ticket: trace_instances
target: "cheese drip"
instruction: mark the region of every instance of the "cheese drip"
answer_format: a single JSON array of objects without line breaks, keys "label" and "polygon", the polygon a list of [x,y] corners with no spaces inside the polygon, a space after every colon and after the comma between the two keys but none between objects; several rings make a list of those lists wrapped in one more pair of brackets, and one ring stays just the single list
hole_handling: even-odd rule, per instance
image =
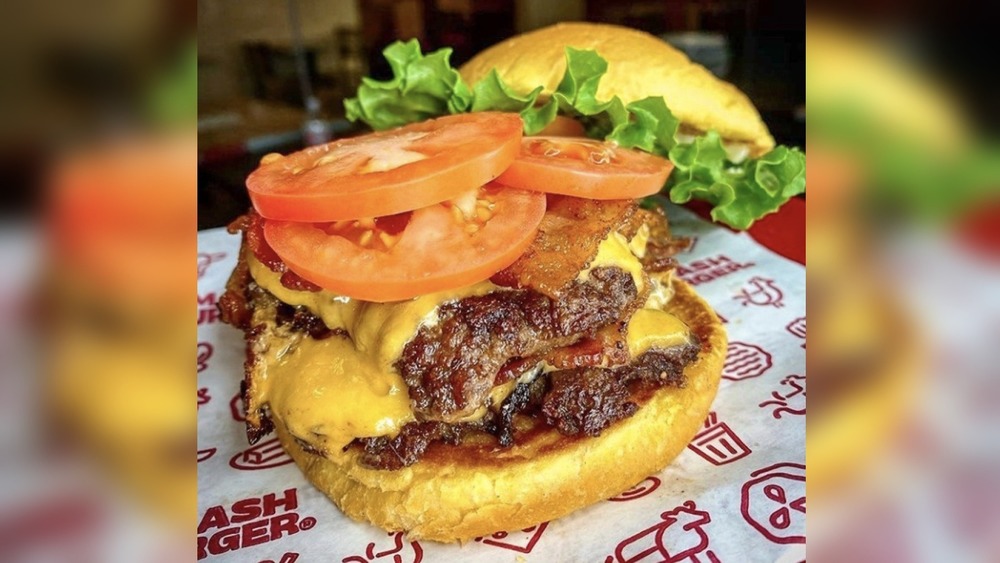
[{"label": "cheese drip", "polygon": [[271,412],[282,420],[292,434],[323,450],[329,458],[338,455],[341,449],[356,437],[396,435],[405,423],[414,420],[405,384],[397,374],[380,368],[374,361],[356,350],[350,340],[335,336],[321,340],[300,336],[292,344],[270,349],[264,359],[266,363],[265,377],[259,383],[259,401],[268,403]]},{"label": "cheese drip", "polygon": [[[255,383],[256,404],[268,404],[272,415],[280,418],[293,435],[323,450],[326,456],[332,458],[342,455],[341,448],[357,437],[395,436],[406,423],[415,420],[405,384],[393,366],[406,344],[422,326],[433,326],[437,321],[438,307],[448,302],[505,289],[486,281],[462,288],[427,295],[403,302],[375,303],[356,300],[327,291],[309,292],[290,289],[280,284],[280,277],[248,253],[247,258],[251,275],[257,284],[286,304],[304,307],[322,319],[329,328],[346,330],[350,339],[334,336],[318,341],[301,334],[273,343],[264,354],[262,376]],[[628,329],[628,345],[633,358],[652,347],[667,347],[687,342],[688,328],[673,316],[660,310],[642,309],[633,316]],[[648,232],[641,232],[630,241],[618,233],[613,233],[601,243],[594,259],[577,279],[587,279],[591,270],[597,267],[618,267],[630,273],[641,292],[646,282],[639,257],[643,255]],[[495,389],[491,396],[493,404],[499,404],[513,391],[514,381]],[[481,417],[487,410],[483,408],[474,413]],[[664,299],[654,305],[661,307],[667,303]]]}]

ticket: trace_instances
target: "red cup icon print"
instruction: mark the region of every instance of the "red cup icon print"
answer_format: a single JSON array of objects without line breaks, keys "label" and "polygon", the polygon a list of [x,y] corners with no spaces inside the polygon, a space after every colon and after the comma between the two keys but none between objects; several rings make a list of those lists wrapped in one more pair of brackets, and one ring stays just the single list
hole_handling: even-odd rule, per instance
[{"label": "red cup icon print", "polygon": [[703,430],[696,434],[688,446],[692,451],[713,465],[719,466],[731,463],[748,456],[752,451],[726,423],[718,421],[716,413],[711,411],[704,424]]}]

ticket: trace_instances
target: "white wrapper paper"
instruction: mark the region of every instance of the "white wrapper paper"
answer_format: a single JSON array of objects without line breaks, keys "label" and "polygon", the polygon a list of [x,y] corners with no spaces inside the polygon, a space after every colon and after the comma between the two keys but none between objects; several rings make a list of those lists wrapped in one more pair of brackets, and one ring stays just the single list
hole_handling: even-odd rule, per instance
[{"label": "white wrapper paper", "polygon": [[725,321],[731,341],[719,394],[702,430],[672,465],[622,494],[555,521],[522,530],[500,532],[459,546],[416,541],[347,519],[323,494],[314,490],[271,435],[252,447],[247,444],[238,391],[243,374],[244,344],[241,331],[220,323],[214,306],[236,261],[240,238],[219,229],[199,233],[198,336],[199,559],[222,562],[325,563],[475,561],[716,562],[805,561],[805,268],[761,246],[746,234],[735,234],[702,220],[684,209],[670,208],[673,233],[695,238],[692,250],[680,256],[679,275],[695,286]]}]

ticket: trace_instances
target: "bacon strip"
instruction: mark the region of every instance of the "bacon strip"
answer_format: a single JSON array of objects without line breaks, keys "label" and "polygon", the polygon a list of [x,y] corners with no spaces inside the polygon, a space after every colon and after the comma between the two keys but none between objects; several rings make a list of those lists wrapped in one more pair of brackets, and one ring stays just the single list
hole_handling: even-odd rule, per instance
[{"label": "bacon strip", "polygon": [[322,288],[291,271],[267,242],[264,236],[263,229],[264,219],[252,209],[247,214],[239,217],[227,226],[227,231],[233,234],[242,230],[244,247],[249,249],[253,253],[254,257],[272,271],[281,274],[280,283],[287,288],[298,291],[319,292]]},{"label": "bacon strip", "polygon": [[635,213],[637,206],[633,200],[612,200],[602,201],[550,195],[546,213],[541,223],[535,240],[524,254],[510,266],[494,275],[491,280],[499,286],[531,289],[557,300],[561,293],[593,259],[600,243],[613,231],[623,227]]}]

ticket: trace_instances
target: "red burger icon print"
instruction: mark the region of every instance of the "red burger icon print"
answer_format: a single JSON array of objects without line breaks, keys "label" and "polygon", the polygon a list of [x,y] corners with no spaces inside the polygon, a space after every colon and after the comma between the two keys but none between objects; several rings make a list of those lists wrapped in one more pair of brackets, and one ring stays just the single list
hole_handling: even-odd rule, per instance
[{"label": "red burger icon print", "polygon": [[423,559],[423,550],[418,541],[406,542],[402,532],[389,532],[388,536],[392,537],[392,543],[387,548],[377,547],[374,542],[368,544],[363,554],[352,555],[342,559],[342,563],[372,563],[376,561],[386,561],[394,563],[420,563]]},{"label": "red burger icon print", "polygon": [[293,462],[292,458],[285,452],[277,438],[273,438],[259,443],[235,455],[230,461],[230,466],[235,469],[242,470],[262,470],[282,466]]},{"label": "red burger icon print", "polygon": [[698,510],[694,502],[689,500],[677,507],[660,515],[661,521],[621,541],[616,547],[613,555],[606,556],[605,563],[675,563],[687,561],[693,563],[704,561],[715,563],[719,561],[713,552],[708,550],[710,542],[707,532],[702,528],[712,520],[706,511]]},{"label": "red burger icon print", "polygon": [[750,305],[761,306],[772,306],[776,308],[780,308],[784,306],[783,299],[783,293],[774,280],[756,276],[749,279],[747,283],[734,298],[744,306]]},{"label": "red burger icon print", "polygon": [[718,422],[716,412],[710,412],[704,424],[704,428],[694,437],[688,447],[695,453],[713,465],[719,466],[734,462],[749,455],[752,451],[725,422]]},{"label": "red burger icon print", "polygon": [[742,486],[741,501],[741,512],[747,523],[772,542],[780,544],[805,543],[805,518],[806,508],[805,485],[805,464],[786,462],[779,463],[756,470],[750,474],[750,479]]},{"label": "red burger icon print", "polygon": [[757,377],[763,374],[773,366],[772,355],[759,346],[742,342],[730,342],[727,348],[727,354],[722,373],[722,378],[735,381]]}]

